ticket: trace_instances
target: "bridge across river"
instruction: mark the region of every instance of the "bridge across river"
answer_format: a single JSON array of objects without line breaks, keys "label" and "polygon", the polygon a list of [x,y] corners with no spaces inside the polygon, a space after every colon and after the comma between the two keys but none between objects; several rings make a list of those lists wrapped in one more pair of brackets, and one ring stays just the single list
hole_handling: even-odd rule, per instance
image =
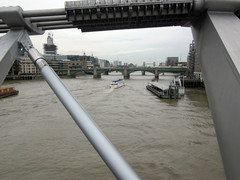
[{"label": "bridge across river", "polygon": [[155,68],[147,67],[136,67],[132,68],[122,67],[121,68],[117,67],[106,67],[104,68],[95,68],[85,69],[81,68],[77,69],[54,69],[55,72],[59,74],[61,74],[73,76],[77,74],[79,72],[84,72],[93,74],[93,78],[101,78],[101,75],[102,73],[107,74],[110,72],[116,71],[117,72],[121,72],[125,80],[130,78],[130,74],[137,71],[141,71],[144,76],[146,71],[154,74],[156,80],[157,78],[158,80],[160,72],[161,73],[171,73],[186,74],[188,70],[187,67],[153,67]]}]

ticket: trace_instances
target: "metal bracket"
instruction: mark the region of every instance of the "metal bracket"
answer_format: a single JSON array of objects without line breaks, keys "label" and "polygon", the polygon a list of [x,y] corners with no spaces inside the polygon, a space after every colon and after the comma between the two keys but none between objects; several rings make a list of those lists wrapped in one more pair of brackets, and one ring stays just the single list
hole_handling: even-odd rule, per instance
[{"label": "metal bracket", "polygon": [[30,22],[29,18],[24,18],[22,14],[23,14],[23,10],[21,7],[17,6],[15,8],[15,6],[13,7],[0,7],[0,19],[1,19],[12,29],[26,29],[30,35],[39,35],[44,33],[44,31],[35,24]]},{"label": "metal bracket", "polygon": [[0,38],[0,78],[0,87],[3,82],[10,69],[14,62],[19,52],[20,48],[18,41],[24,36],[24,30],[10,30],[6,35]]}]

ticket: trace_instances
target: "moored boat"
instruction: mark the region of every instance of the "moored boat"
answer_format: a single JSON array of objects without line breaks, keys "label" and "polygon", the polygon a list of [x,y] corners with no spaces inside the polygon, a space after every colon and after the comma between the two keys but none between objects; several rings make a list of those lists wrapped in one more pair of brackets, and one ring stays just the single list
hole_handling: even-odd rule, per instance
[{"label": "moored boat", "polygon": [[113,89],[119,88],[125,85],[125,81],[122,79],[118,79],[120,80],[112,81],[112,82],[110,86],[110,88],[115,88]]},{"label": "moored boat", "polygon": [[160,84],[156,82],[150,82],[152,83],[148,83],[148,85],[146,87],[147,89],[160,98],[165,99],[176,99],[180,98],[179,91],[178,92],[178,87],[176,86],[171,86],[173,85],[168,86],[161,84]]},{"label": "moored boat", "polygon": [[9,96],[18,95],[19,91],[17,89],[16,91],[14,87],[3,87],[5,88],[0,88],[0,98],[4,98]]}]

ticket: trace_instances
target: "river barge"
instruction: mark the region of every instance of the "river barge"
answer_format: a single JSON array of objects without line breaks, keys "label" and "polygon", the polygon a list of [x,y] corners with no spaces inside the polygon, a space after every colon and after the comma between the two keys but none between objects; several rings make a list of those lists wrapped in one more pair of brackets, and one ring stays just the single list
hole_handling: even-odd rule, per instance
[{"label": "river barge", "polygon": [[19,91],[17,89],[16,91],[14,87],[3,87],[5,88],[0,88],[0,98],[4,98],[9,96],[18,95]]},{"label": "river barge", "polygon": [[148,83],[148,85],[146,87],[147,89],[160,98],[165,99],[179,99],[180,97],[179,90],[178,86],[175,86],[171,85],[167,86],[162,84],[160,84],[156,82],[150,82],[152,83]]}]

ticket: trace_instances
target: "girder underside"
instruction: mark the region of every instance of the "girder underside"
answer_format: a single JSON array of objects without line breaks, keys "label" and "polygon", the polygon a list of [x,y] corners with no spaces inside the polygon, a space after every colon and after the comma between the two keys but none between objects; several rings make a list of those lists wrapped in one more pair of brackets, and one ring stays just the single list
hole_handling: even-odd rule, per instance
[{"label": "girder underside", "polygon": [[156,3],[154,4],[144,3],[136,5],[136,4],[126,6],[121,4],[119,5],[107,5],[94,7],[92,6],[89,7],[85,6],[83,7],[77,6],[74,3],[70,5],[66,4],[66,11],[68,20],[72,22],[77,27],[83,31],[81,32],[96,31],[110,30],[121,29],[127,29],[142,28],[153,27],[176,26],[186,26],[190,24],[191,18],[192,3],[188,2],[176,3],[171,3],[167,2],[163,3],[162,2],[158,4]]},{"label": "girder underside", "polygon": [[127,29],[146,28],[155,27],[176,26],[188,26],[188,21],[189,23],[190,18],[187,17],[187,15],[178,15],[180,16],[174,15],[163,16],[165,17],[158,16],[129,18],[114,19],[98,20],[89,20],[77,21],[73,22],[73,24],[84,32],[95,31],[111,30],[122,29]]}]

